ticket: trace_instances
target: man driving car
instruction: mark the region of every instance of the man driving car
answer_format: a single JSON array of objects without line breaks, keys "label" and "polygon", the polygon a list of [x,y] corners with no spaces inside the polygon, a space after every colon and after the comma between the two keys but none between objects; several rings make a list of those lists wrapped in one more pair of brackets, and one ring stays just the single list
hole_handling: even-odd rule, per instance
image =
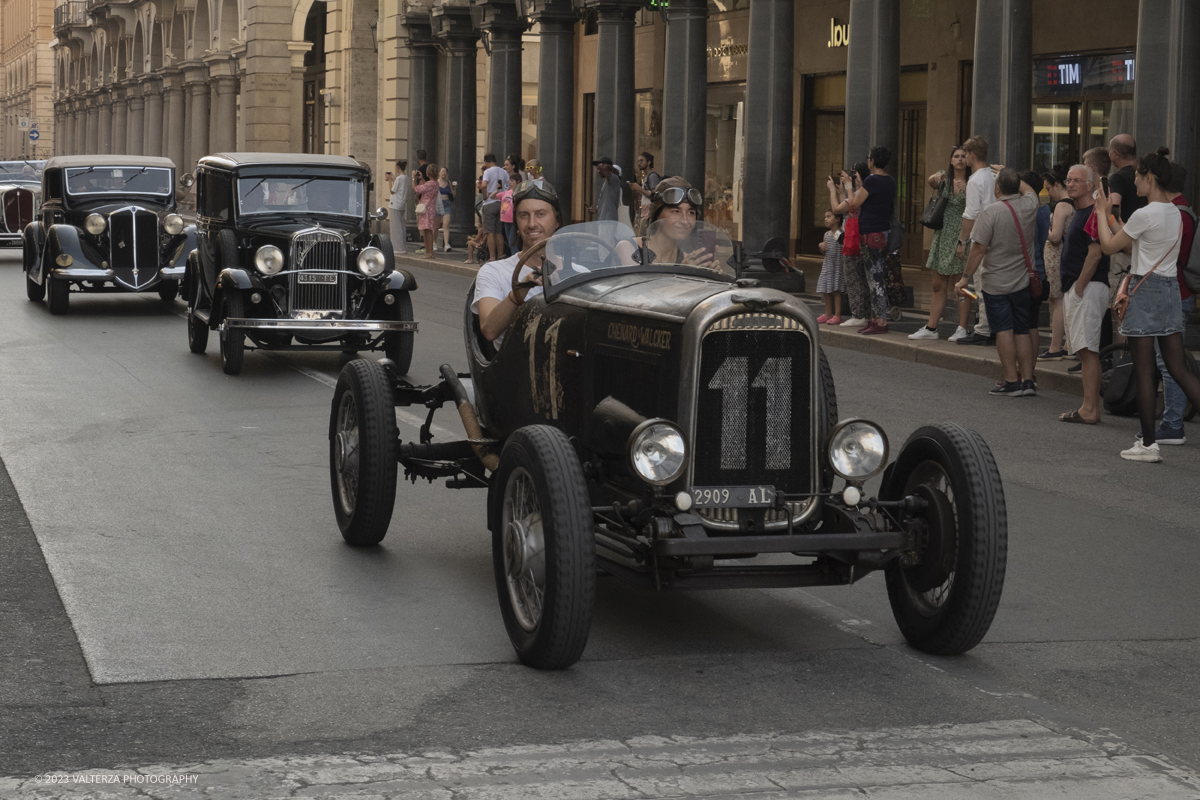
[{"label": "man driving car", "polygon": [[477,276],[474,299],[470,309],[479,316],[481,331],[485,337],[499,347],[503,339],[503,334],[522,304],[529,298],[542,292],[540,272],[535,275],[533,271],[543,264],[540,255],[530,259],[522,269],[520,282],[532,284],[513,290],[512,276],[523,251],[550,237],[562,224],[560,204],[554,189],[547,181],[525,181],[518,185],[513,194],[513,211],[520,251],[508,258],[488,262],[481,267]]}]

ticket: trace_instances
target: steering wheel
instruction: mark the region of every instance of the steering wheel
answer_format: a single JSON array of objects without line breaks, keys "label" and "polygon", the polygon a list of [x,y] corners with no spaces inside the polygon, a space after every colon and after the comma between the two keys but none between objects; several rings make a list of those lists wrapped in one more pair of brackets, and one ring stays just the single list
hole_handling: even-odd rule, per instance
[{"label": "steering wheel", "polygon": [[[547,238],[539,242],[524,252],[515,267],[512,276],[511,284],[513,292],[523,288],[531,288],[538,285],[533,280],[519,281],[521,271],[530,259],[544,251],[551,239]],[[604,265],[605,268],[614,265],[617,254],[614,244],[596,235],[580,231],[578,232],[571,232],[559,238],[576,237],[593,241],[610,253]],[[534,276],[541,277],[542,271],[534,268]]]}]

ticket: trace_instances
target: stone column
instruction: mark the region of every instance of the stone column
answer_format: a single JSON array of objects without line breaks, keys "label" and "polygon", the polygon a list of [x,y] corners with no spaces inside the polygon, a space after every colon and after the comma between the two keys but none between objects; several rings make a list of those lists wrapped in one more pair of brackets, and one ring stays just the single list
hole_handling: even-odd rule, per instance
[{"label": "stone column", "polygon": [[126,154],[130,152],[128,148],[128,107],[125,86],[116,86],[112,91],[112,154]]},{"label": "stone column", "polygon": [[144,110],[145,104],[142,94],[142,85],[138,83],[131,83],[127,89],[127,102],[129,110],[128,123],[128,140],[127,153],[134,155],[146,155],[144,138],[145,120]]},{"label": "stone column", "polygon": [[893,155],[886,170],[895,176],[898,168],[899,118],[899,0],[851,0],[847,62],[847,89],[845,123],[845,162],[849,164],[866,160],[871,147],[881,145],[888,148]]},{"label": "stone column", "polygon": [[180,174],[187,169],[184,131],[186,116],[183,95],[182,76],[177,72],[164,75],[163,84],[164,110],[163,141],[163,155],[171,159]]},{"label": "stone column", "polygon": [[595,104],[595,156],[610,156],[621,168],[625,179],[632,177],[634,170],[634,133],[636,114],[634,84],[634,16],[642,4],[631,0],[584,0],[585,7],[598,11],[599,23],[599,37],[597,51],[597,82]]},{"label": "stone column", "polygon": [[661,175],[682,175],[694,186],[703,190],[705,174],[707,69],[707,0],[670,0],[667,14],[662,126],[663,158]]},{"label": "stone column", "polygon": [[221,76],[214,79],[216,96],[216,106],[213,113],[214,121],[214,137],[210,144],[211,152],[234,152],[237,148],[237,114],[236,105],[237,79],[232,76]]},{"label": "stone column", "polygon": [[1163,144],[1170,148],[1172,160],[1177,159],[1189,171],[1184,196],[1193,199],[1196,169],[1197,111],[1196,107],[1197,77],[1200,64],[1200,7],[1189,0],[1140,0],[1134,100],[1135,122],[1134,135],[1141,153],[1152,152]]},{"label": "stone column", "polygon": [[100,100],[98,92],[93,92],[87,99],[87,131],[86,154],[97,154],[103,152],[100,148],[99,132],[100,128]]},{"label": "stone column", "polygon": [[74,122],[75,118],[72,101],[65,101],[62,105],[62,126],[56,134],[55,155],[64,155],[73,154],[74,132]]},{"label": "stone column", "polygon": [[[1031,164],[1032,64],[1032,0],[977,0],[971,134],[983,136],[989,145],[989,160],[1023,170]],[[855,36],[851,22],[851,40]]]},{"label": "stone column", "polygon": [[515,3],[510,0],[476,0],[476,5],[482,7],[483,13],[482,29],[487,33],[491,53],[489,62],[488,113],[486,149],[502,161],[505,156],[514,154],[521,158],[522,52],[522,35],[529,27],[525,20],[517,16]]},{"label": "stone column", "polygon": [[[476,81],[476,55],[478,32],[473,28],[470,8],[465,6],[438,5],[430,14],[431,31],[447,56],[446,73],[447,84],[441,93],[442,118],[445,123],[436,163],[447,168],[450,179],[458,181],[460,188],[473,186],[476,174],[476,112],[477,104]],[[452,234],[455,245],[474,231],[474,192],[460,190],[456,194]]]},{"label": "stone column", "polygon": [[71,154],[85,154],[87,150],[87,111],[85,98],[78,96],[73,102],[73,136]]},{"label": "stone column", "polygon": [[573,192],[574,94],[574,36],[578,16],[569,0],[534,0],[532,16],[539,22],[540,42],[538,96],[538,156],[543,166],[543,176],[556,188],[565,223],[574,219],[572,205]]},{"label": "stone column", "polygon": [[759,251],[768,238],[779,236],[788,238],[791,221],[791,171],[793,132],[793,69],[794,9],[792,0],[750,0],[747,77],[745,109],[745,160],[744,187],[753,187],[743,193],[742,242],[748,252]]},{"label": "stone column", "polygon": [[410,65],[408,131],[408,152],[400,154],[409,161],[410,170],[416,167],[415,151],[422,149],[426,150],[431,161],[440,164],[437,142],[438,96],[438,57],[437,44],[433,38],[428,10],[416,4],[409,4],[406,13],[401,13],[401,23],[407,34],[407,44]]},{"label": "stone column", "polygon": [[142,89],[142,93],[144,101],[144,127],[143,139],[145,156],[163,156],[164,125],[162,83],[160,79],[152,79],[144,82]]},{"label": "stone column", "polygon": [[111,89],[104,89],[99,93],[98,100],[97,118],[96,153],[103,154],[111,154],[113,146],[112,137],[112,112],[113,102]]},{"label": "stone column", "polygon": [[191,170],[193,165],[193,159],[196,118],[194,112],[194,97],[191,87],[184,76],[184,81],[181,86],[180,103],[183,108],[184,125],[182,135],[182,144],[183,160],[177,167],[180,174]]},{"label": "stone column", "polygon": [[190,114],[188,125],[190,134],[188,154],[186,160],[187,165],[184,171],[192,171],[196,166],[199,159],[209,154],[209,107],[210,91],[206,75],[200,76],[199,80],[192,80],[190,74],[187,86],[191,99]]}]

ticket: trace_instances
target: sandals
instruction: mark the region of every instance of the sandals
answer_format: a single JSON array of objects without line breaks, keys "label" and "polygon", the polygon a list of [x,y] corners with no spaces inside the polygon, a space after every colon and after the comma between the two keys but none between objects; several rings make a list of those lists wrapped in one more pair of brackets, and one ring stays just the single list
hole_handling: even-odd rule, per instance
[{"label": "sandals", "polygon": [[1090,420],[1081,416],[1076,409],[1059,415],[1058,420],[1064,422],[1068,423],[1094,425],[1099,424],[1100,420]]}]

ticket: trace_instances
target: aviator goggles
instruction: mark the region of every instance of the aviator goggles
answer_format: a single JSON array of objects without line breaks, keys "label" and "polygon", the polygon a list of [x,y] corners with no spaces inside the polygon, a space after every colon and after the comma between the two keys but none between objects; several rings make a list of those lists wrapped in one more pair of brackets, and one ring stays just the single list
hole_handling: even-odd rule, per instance
[{"label": "aviator goggles", "polygon": [[667,206],[676,206],[686,201],[690,202],[694,207],[699,208],[703,207],[703,196],[700,191],[694,188],[672,187],[655,193],[652,200]]},{"label": "aviator goggles", "polygon": [[558,199],[555,188],[547,181],[543,179],[538,179],[520,182],[513,191],[512,202],[514,207],[525,199],[533,198],[545,201],[557,207]]}]

